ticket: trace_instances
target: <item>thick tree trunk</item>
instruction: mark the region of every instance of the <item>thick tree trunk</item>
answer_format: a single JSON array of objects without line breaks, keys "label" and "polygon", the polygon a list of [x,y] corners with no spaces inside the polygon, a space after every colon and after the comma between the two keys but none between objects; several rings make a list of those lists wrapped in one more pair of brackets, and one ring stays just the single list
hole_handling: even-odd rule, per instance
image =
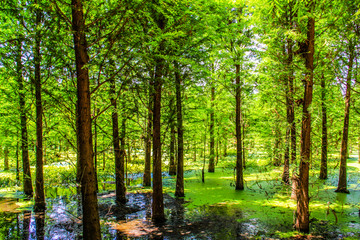
[{"label": "thick tree trunk", "polygon": [[125,203],[126,201],[126,195],[125,197],[126,189],[124,183],[125,182],[124,175],[124,159],[122,156],[123,152],[122,154],[120,147],[119,129],[118,122],[118,113],[116,97],[116,89],[115,80],[112,78],[110,81],[110,100],[112,107],[112,121],[113,129],[112,127],[113,133],[113,144],[114,152],[115,166],[116,198],[116,202],[119,203]]},{"label": "thick tree trunk", "polygon": [[169,175],[176,175],[175,153],[175,137],[176,139],[175,132],[175,125],[174,121],[175,115],[175,111],[173,102],[174,98],[171,98],[170,101],[171,116],[170,117],[170,154],[169,171]]},{"label": "thick tree trunk", "polygon": [[183,163],[184,159],[183,154],[183,150],[184,146],[183,141],[183,129],[182,108],[181,83],[181,79],[178,65],[179,64],[175,63],[175,77],[176,95],[177,117],[177,130],[178,134],[177,165],[177,170],[176,187],[175,196],[178,197],[184,197],[184,184]]},{"label": "thick tree trunk", "polygon": [[237,149],[236,170],[236,184],[235,189],[238,190],[244,190],[243,173],[242,151],[242,144],[241,123],[241,96],[240,75],[240,66],[241,65],[237,64],[235,65],[236,69],[236,87],[235,85],[236,93],[236,123],[235,121],[236,129],[236,141],[237,139],[236,145]]},{"label": "thick tree trunk", "polygon": [[[40,47],[41,38],[39,30],[37,30],[35,37],[34,57],[35,65],[35,86],[36,108],[36,161],[36,172],[35,195],[35,211],[41,211],[45,210],[45,198],[44,187],[43,164],[43,123],[42,118],[43,112],[41,91],[41,77],[40,66],[41,62]],[[41,10],[37,8],[36,13],[36,25],[39,29],[41,20]]]},{"label": "thick tree trunk", "polygon": [[143,182],[144,186],[151,186],[151,140],[152,120],[153,99],[154,97],[153,84],[151,80],[149,82],[149,99],[148,112],[147,123],[145,141],[145,165],[144,169]]},{"label": "thick tree trunk", "polygon": [[[309,174],[310,154],[311,140],[310,136],[311,130],[311,114],[309,111],[309,107],[312,101],[313,87],[313,64],[314,46],[315,26],[315,22],[313,17],[309,17],[308,22],[308,26],[307,39],[304,44],[306,48],[304,52],[306,72],[305,74],[304,85],[303,113],[302,120],[301,143],[301,155],[299,171],[299,184],[297,192],[297,202],[296,219],[295,226],[296,230],[303,232],[309,232],[309,196],[308,192],[309,182]],[[313,11],[314,3],[315,2],[311,1],[309,3],[309,12]]]},{"label": "thick tree trunk", "polygon": [[79,148],[79,161],[80,165],[79,169],[81,172],[80,177],[83,214],[83,239],[101,239],[101,234],[97,198],[95,173],[94,168],[91,129],[91,117],[89,79],[88,69],[87,66],[89,59],[87,52],[87,46],[85,32],[85,21],[83,17],[83,8],[81,0],[72,0],[72,24],[74,40],[75,55],[77,78],[77,120]]},{"label": "thick tree trunk", "polygon": [[20,115],[21,133],[21,148],[22,152],[23,172],[23,184],[24,194],[30,196],[33,194],[33,190],[31,178],[30,165],[28,149],[28,144],[27,121],[26,110],[25,95],[24,82],[22,74],[22,44],[20,38],[17,42],[17,48],[16,65],[18,82],[19,96]]},{"label": "thick tree trunk", "polygon": [[325,79],[324,75],[322,75],[321,84],[321,91],[322,89],[321,96],[322,116],[322,137],[321,160],[320,175],[319,179],[327,179],[327,150],[328,146],[327,139],[327,116],[326,97]]},{"label": "thick tree trunk", "polygon": [[211,88],[211,104],[210,123],[209,127],[210,139],[210,156],[209,161],[208,172],[214,172],[215,170],[215,160],[214,162],[215,155],[215,151],[214,124],[214,108],[215,92],[215,88],[213,85]]},{"label": "thick tree trunk", "polygon": [[351,87],[352,73],[354,58],[354,48],[350,42],[349,52],[350,50],[350,55],[348,67],[348,71],[346,84],[345,107],[344,123],[342,140],[341,147],[341,153],[340,166],[338,186],[335,192],[350,193],[347,189],[347,174],[346,170],[347,170],[348,146],[348,141],[349,119],[350,108],[351,92]]}]

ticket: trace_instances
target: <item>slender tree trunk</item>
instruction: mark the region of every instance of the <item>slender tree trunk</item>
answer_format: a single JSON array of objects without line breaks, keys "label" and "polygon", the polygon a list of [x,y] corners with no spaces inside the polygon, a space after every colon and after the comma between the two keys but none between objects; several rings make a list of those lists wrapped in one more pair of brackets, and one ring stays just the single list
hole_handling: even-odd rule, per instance
[{"label": "slender tree trunk", "polygon": [[290,133],[290,129],[288,128],[287,127],[286,132],[285,146],[284,161],[284,168],[282,178],[283,183],[288,184],[290,183],[289,176],[289,153],[290,151],[289,147]]},{"label": "slender tree trunk", "polygon": [[327,139],[327,116],[326,97],[325,78],[323,73],[321,81],[321,90],[322,88],[321,96],[322,116],[322,145],[321,160],[320,175],[319,179],[327,179],[327,150],[328,146]]},{"label": "slender tree trunk", "polygon": [[214,172],[215,170],[214,157],[215,159],[215,149],[214,130],[214,108],[215,92],[215,88],[213,85],[211,88],[211,104],[210,123],[209,127],[210,137],[210,156],[209,161],[208,172]]},{"label": "slender tree trunk", "polygon": [[17,42],[17,55],[16,59],[17,67],[16,65],[17,71],[18,82],[19,96],[20,115],[21,133],[21,148],[22,152],[23,172],[23,184],[24,194],[30,196],[33,194],[33,190],[31,178],[30,165],[28,149],[28,144],[27,121],[26,110],[25,95],[24,82],[22,74],[22,68],[23,68],[21,60],[22,56],[22,43],[20,39]]},{"label": "slender tree trunk", "polygon": [[183,139],[183,129],[182,108],[181,83],[181,79],[179,70],[178,63],[175,63],[175,82],[176,90],[177,122],[178,141],[177,162],[177,170],[176,187],[175,196],[178,197],[184,197],[184,187],[183,160],[184,162],[183,151],[184,146]]},{"label": "slender tree trunk", "polygon": [[351,42],[350,43],[349,49],[350,51],[350,55],[348,67],[348,71],[346,85],[345,106],[345,110],[344,123],[342,140],[341,147],[341,153],[340,168],[338,186],[335,192],[350,193],[347,189],[347,172],[346,174],[348,151],[348,141],[349,119],[350,106],[351,94],[351,87],[352,73],[354,58],[354,48]]},{"label": "slender tree trunk", "polygon": [[175,99],[171,98],[170,101],[170,108],[172,112],[171,111],[170,122],[170,156],[169,171],[169,175],[176,175],[176,171],[175,156],[174,157],[175,151],[175,125],[174,121],[175,113],[173,101]]},{"label": "slender tree trunk", "polygon": [[118,113],[116,97],[116,89],[115,80],[112,78],[110,81],[110,100],[112,107],[112,119],[113,129],[112,127],[113,133],[113,146],[114,150],[115,168],[116,195],[116,202],[119,203],[125,203],[126,201],[126,195],[125,197],[126,189],[124,183],[125,182],[124,175],[124,159],[122,151],[122,149],[120,149],[119,126],[118,125]]},{"label": "slender tree trunk", "polygon": [[273,156],[274,154],[274,160],[273,162],[274,166],[280,166],[281,164],[281,154],[280,150],[281,140],[281,133],[279,125],[279,120],[277,115],[275,122],[274,131],[275,136],[274,147],[274,151]]},{"label": "slender tree trunk", "polygon": [[[45,198],[44,187],[43,164],[43,123],[42,118],[43,112],[41,91],[42,91],[40,66],[41,62],[40,47],[41,41],[40,30],[37,30],[35,36],[34,58],[35,64],[35,86],[36,108],[36,161],[36,172],[35,195],[35,211],[41,211],[45,210]],[[41,10],[37,7],[36,14],[36,25],[39,29],[40,25],[42,16],[41,15]]]},{"label": "slender tree trunk", "polygon": [[[118,202],[120,202],[125,203],[126,201],[126,196],[125,198],[126,190],[126,185],[124,185],[124,164],[126,156],[126,149],[125,151],[126,145],[125,141],[126,135],[126,122],[127,120],[124,115],[121,122],[120,145],[120,164],[119,166],[120,176],[119,175],[120,181],[122,177],[122,184],[123,186],[120,190]],[[128,143],[128,147],[130,144],[130,140]],[[128,179],[127,176],[126,179]]]},{"label": "slender tree trunk", "polygon": [[[17,140],[16,147],[16,179],[19,183],[20,180],[19,171],[19,143]],[[17,135],[19,135],[18,133]]]},{"label": "slender tree trunk", "polygon": [[147,123],[145,141],[145,166],[144,171],[143,182],[144,186],[151,186],[151,140],[152,120],[153,99],[154,98],[153,83],[150,79],[149,84],[149,99],[148,112]]},{"label": "slender tree trunk", "polygon": [[[154,96],[153,119],[153,191],[152,214],[152,218],[154,222],[161,222],[165,220],[164,211],[163,195],[162,186],[162,174],[161,147],[161,103],[162,83],[163,71],[165,60],[157,56],[156,61],[156,66],[154,82]],[[163,17],[158,20],[159,21],[158,25],[162,26],[161,29],[166,26]],[[164,43],[160,43],[159,52],[162,53],[164,49]]]},{"label": "slender tree trunk", "polygon": [[[315,25],[315,21],[313,17],[309,17],[308,22],[308,26],[307,39],[304,44],[306,49],[304,52],[306,72],[305,74],[304,85],[303,113],[302,120],[301,143],[301,155],[299,171],[299,184],[297,192],[297,204],[295,228],[299,231],[304,232],[309,232],[309,196],[308,192],[309,182],[309,175],[310,153],[311,140],[310,136],[311,128],[311,114],[309,111],[309,107],[312,101],[313,87],[313,63],[314,47]],[[314,8],[314,1],[309,1],[308,5],[310,13]]]},{"label": "slender tree trunk", "polygon": [[79,160],[81,173],[80,175],[83,215],[83,238],[91,240],[92,239],[97,240],[101,239],[101,233],[97,200],[96,183],[93,156],[91,126],[90,92],[89,83],[89,75],[87,66],[89,59],[87,52],[87,46],[85,32],[85,21],[83,15],[83,8],[81,0],[72,0],[72,24],[74,40],[75,55],[77,78],[77,120],[79,148]]},{"label": "slender tree trunk", "polygon": [[[97,151],[98,147],[97,146],[97,140],[98,136],[97,131],[97,120],[95,119],[93,124],[94,126],[94,150],[93,154],[94,158],[94,166],[95,176],[96,182],[95,180],[96,186],[97,193],[99,189],[98,185],[97,166],[98,165],[97,162],[98,162],[97,159],[98,152]],[[94,116],[96,116],[96,106],[95,104],[94,111]]]},{"label": "slender tree trunk", "polygon": [[236,171],[236,187],[235,185],[236,190],[242,190],[244,189],[243,176],[242,147],[241,123],[241,96],[240,75],[240,66],[241,65],[237,64],[235,65],[236,69],[236,87],[235,85],[236,93],[236,123],[235,121],[236,129],[237,150]]},{"label": "slender tree trunk", "polygon": [[246,157],[245,144],[245,128],[244,115],[241,111],[240,118],[242,119],[240,119],[242,127],[242,155],[243,169],[246,169],[246,160],[245,155]]}]

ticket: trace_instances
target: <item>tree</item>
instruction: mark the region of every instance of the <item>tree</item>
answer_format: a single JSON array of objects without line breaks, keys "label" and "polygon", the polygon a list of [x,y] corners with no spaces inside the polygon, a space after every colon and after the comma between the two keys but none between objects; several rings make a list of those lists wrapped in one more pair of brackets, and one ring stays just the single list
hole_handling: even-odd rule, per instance
[{"label": "tree", "polygon": [[74,41],[75,57],[75,61],[77,77],[77,130],[79,146],[79,160],[81,173],[80,174],[83,215],[83,239],[101,239],[99,215],[97,201],[97,197],[95,172],[93,159],[93,155],[91,127],[91,120],[90,97],[88,65],[89,58],[87,51],[87,45],[85,31],[85,21],[83,11],[83,5],[81,0],[72,0],[72,25]]},{"label": "tree", "polygon": [[305,66],[306,70],[303,82],[304,84],[303,111],[301,133],[301,155],[299,170],[299,174],[297,194],[297,204],[295,228],[299,231],[304,232],[309,232],[309,177],[310,155],[311,140],[310,136],[311,128],[311,113],[309,108],[312,102],[313,88],[314,53],[315,29],[315,21],[312,15],[315,7],[315,2],[311,0],[306,4],[308,15],[309,14],[306,28],[307,38],[301,45],[302,55],[305,60]]},{"label": "tree", "polygon": [[23,69],[22,60],[22,36],[18,36],[16,43],[17,47],[16,65],[17,73],[18,86],[19,96],[20,116],[21,134],[21,149],[22,153],[23,171],[23,183],[24,193],[30,197],[33,193],[33,189],[32,185],[30,167],[28,147],[27,119],[26,113],[25,96],[24,81],[22,73]]},{"label": "tree", "polygon": [[181,78],[179,70],[179,64],[176,62],[174,62],[175,76],[176,99],[177,130],[178,136],[177,140],[178,144],[177,153],[177,164],[176,185],[175,196],[178,197],[184,197],[184,178],[183,174],[184,156],[183,130],[182,104],[181,87]]},{"label": "tree", "polygon": [[41,34],[40,30],[41,28],[40,24],[41,24],[42,13],[40,8],[38,7],[35,12],[36,13],[35,34],[34,59],[35,67],[35,86],[36,108],[36,173],[35,196],[35,207],[36,211],[43,211],[45,208],[45,196],[44,187],[43,164],[43,115],[42,96],[41,69],[41,53],[40,55]]}]

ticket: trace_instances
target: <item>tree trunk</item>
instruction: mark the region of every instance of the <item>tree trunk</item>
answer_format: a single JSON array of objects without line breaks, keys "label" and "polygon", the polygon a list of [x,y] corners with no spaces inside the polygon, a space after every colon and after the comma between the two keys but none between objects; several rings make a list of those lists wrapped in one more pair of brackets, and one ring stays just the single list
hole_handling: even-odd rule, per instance
[{"label": "tree trunk", "polygon": [[72,24],[74,40],[75,55],[77,78],[77,120],[79,148],[79,160],[81,173],[80,175],[83,215],[83,239],[101,239],[101,234],[97,198],[95,173],[94,168],[91,130],[91,119],[89,77],[88,69],[87,66],[89,59],[87,52],[87,46],[85,32],[85,21],[83,17],[83,8],[81,0],[72,0]]},{"label": "tree trunk", "polygon": [[345,110],[344,123],[342,140],[341,147],[341,151],[340,168],[338,186],[335,192],[350,193],[347,189],[347,172],[346,174],[348,151],[348,140],[349,118],[350,107],[351,93],[351,86],[352,74],[354,55],[354,48],[351,42],[350,41],[349,52],[350,50],[350,55],[348,67],[348,71],[346,85],[345,106]]},{"label": "tree trunk", "polygon": [[[93,153],[94,159],[94,164],[95,180],[97,193],[99,189],[98,185],[97,166],[97,153],[98,155],[97,148],[98,150],[97,144],[97,140],[98,136],[97,131],[97,121],[95,118],[94,123],[94,149]],[[94,108],[94,116],[96,116],[96,105]]]},{"label": "tree trunk", "polygon": [[183,165],[183,144],[183,129],[182,108],[181,83],[181,79],[179,70],[178,63],[174,62],[175,68],[175,77],[176,95],[177,117],[177,129],[178,135],[177,166],[177,170],[176,187],[175,196],[178,197],[184,197],[184,186]]},{"label": "tree trunk", "polygon": [[327,150],[328,146],[327,139],[327,116],[326,97],[325,78],[323,73],[321,81],[321,90],[322,88],[321,96],[322,116],[322,145],[321,160],[320,175],[319,179],[327,179]]},{"label": "tree trunk", "polygon": [[[162,178],[161,145],[161,101],[163,69],[164,68],[165,60],[160,57],[155,58],[156,65],[155,69],[154,88],[154,96],[153,119],[153,191],[152,214],[152,218],[154,222],[162,222],[165,220],[164,211],[163,195],[162,186]],[[163,17],[158,18],[158,24],[162,30],[165,26]],[[159,50],[160,53],[163,53],[164,49],[164,43],[160,43]]]},{"label": "tree trunk", "polygon": [[[119,173],[119,195],[116,197],[118,198],[117,201],[123,203],[127,202],[126,201],[126,183],[124,186],[124,164],[126,156],[126,149],[125,151],[126,146],[125,142],[126,132],[126,122],[127,120],[125,116],[123,116],[121,123],[120,143],[120,156]],[[130,144],[130,140],[128,143],[128,147]],[[126,181],[128,181],[128,179],[126,176]],[[131,154],[129,149],[129,155]],[[124,106],[124,105],[125,104],[121,105]],[[128,160],[130,159],[129,157]],[[121,180],[121,184],[120,182]]]},{"label": "tree trunk", "polygon": [[[281,140],[281,131],[279,125],[279,120],[280,122],[278,115],[275,120],[274,133],[275,137],[274,146],[274,150],[273,148],[274,154],[273,152],[274,158],[273,165],[276,166],[280,166],[281,164],[281,154],[280,150]],[[275,110],[275,111],[277,115],[276,108]]]},{"label": "tree trunk", "polygon": [[112,127],[113,133],[113,144],[114,152],[115,166],[116,198],[116,202],[119,203],[125,203],[126,201],[126,197],[125,195],[126,191],[124,183],[125,182],[124,175],[124,159],[122,151],[122,149],[120,149],[119,126],[118,125],[118,113],[116,97],[116,87],[114,78],[113,77],[110,81],[110,100],[112,107],[112,121],[113,129]]},{"label": "tree trunk", "polygon": [[[297,204],[295,228],[299,231],[304,232],[309,232],[309,196],[308,192],[309,182],[310,147],[311,143],[310,135],[311,129],[311,114],[309,111],[309,107],[312,101],[313,87],[313,66],[314,44],[315,26],[315,22],[313,17],[309,17],[308,22],[307,40],[304,42],[305,48],[304,53],[306,72],[305,74],[304,85],[303,114],[302,119],[301,144],[301,156],[299,170],[299,180]],[[310,13],[314,8],[314,1],[309,1],[308,5]]]},{"label": "tree trunk", "polygon": [[[41,91],[42,91],[40,66],[41,62],[40,47],[41,41],[40,30],[37,30],[35,36],[34,58],[35,64],[35,86],[36,108],[36,161],[36,172],[35,195],[35,211],[45,211],[45,198],[44,187],[43,164],[43,123],[42,118],[43,112]],[[41,19],[41,11],[38,7],[36,10],[36,25],[38,29],[40,27]]]},{"label": "tree trunk", "polygon": [[241,65],[237,64],[235,65],[236,69],[236,87],[235,85],[236,93],[236,123],[235,121],[236,129],[236,138],[237,142],[236,143],[237,149],[236,170],[236,187],[235,185],[236,190],[242,190],[244,189],[243,176],[243,172],[242,151],[242,145],[241,124],[241,96],[240,75],[240,66]]},{"label": "tree trunk", "polygon": [[210,123],[209,127],[210,137],[210,156],[209,161],[208,172],[214,172],[215,170],[215,164],[214,160],[215,156],[215,149],[214,130],[214,108],[215,92],[215,88],[213,85],[211,88],[211,104]]},{"label": "tree trunk", "polygon": [[22,152],[23,172],[23,184],[24,194],[30,196],[33,194],[33,190],[31,178],[30,165],[28,149],[28,144],[27,121],[26,110],[25,95],[24,82],[22,74],[22,59],[21,61],[22,55],[22,43],[20,39],[17,42],[17,47],[16,66],[18,82],[19,96],[20,115],[21,133],[21,148]]},{"label": "tree trunk", "polygon": [[148,112],[147,123],[145,141],[145,165],[143,178],[143,182],[144,186],[151,186],[151,140],[152,120],[153,99],[154,97],[153,84],[151,80],[149,82],[149,99]]},{"label": "tree trunk", "polygon": [[287,128],[286,133],[285,145],[284,162],[284,166],[282,178],[283,183],[288,184],[290,183],[289,176],[289,146],[290,134],[290,130],[291,129]]},{"label": "tree trunk", "polygon": [[171,98],[170,101],[171,116],[170,117],[170,139],[170,156],[169,171],[169,175],[176,175],[176,171],[175,156],[174,157],[175,151],[175,125],[174,121],[175,113],[173,101],[175,99]]}]

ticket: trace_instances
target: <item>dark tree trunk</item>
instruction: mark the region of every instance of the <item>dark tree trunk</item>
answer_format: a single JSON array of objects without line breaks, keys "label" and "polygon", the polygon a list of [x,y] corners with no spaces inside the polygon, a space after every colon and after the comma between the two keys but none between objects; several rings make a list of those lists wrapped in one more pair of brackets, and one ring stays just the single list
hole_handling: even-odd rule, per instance
[{"label": "dark tree trunk", "polygon": [[[313,87],[313,63],[314,47],[315,25],[314,17],[309,17],[308,24],[307,39],[304,44],[305,49],[303,53],[304,54],[306,71],[304,82],[304,89],[303,110],[301,134],[301,156],[299,170],[299,186],[298,186],[296,218],[295,226],[296,230],[303,232],[309,232],[309,196],[308,192],[309,182],[309,174],[310,154],[311,140],[310,136],[311,128],[311,114],[309,111],[309,107],[312,101]],[[309,0],[309,13],[314,9],[314,2]]]},{"label": "dark tree trunk", "polygon": [[[37,30],[35,36],[34,58],[35,64],[35,86],[36,108],[36,161],[36,172],[35,195],[35,211],[41,211],[45,210],[45,198],[44,187],[43,164],[43,123],[42,118],[43,112],[41,90],[42,87],[41,82],[41,74],[40,69],[41,59],[40,50],[41,38],[39,30]],[[36,25],[39,29],[41,20],[41,10],[37,7],[36,14]]]},{"label": "dark tree trunk", "polygon": [[288,184],[290,183],[289,176],[289,149],[290,151],[289,146],[290,135],[290,131],[289,127],[286,131],[285,147],[284,160],[284,168],[282,177],[282,181],[286,184]]},{"label": "dark tree trunk", "polygon": [[322,89],[321,96],[322,116],[322,145],[321,160],[320,175],[319,179],[327,179],[327,150],[328,146],[327,139],[327,116],[326,97],[325,78],[323,73],[321,81],[321,91]]},{"label": "dark tree trunk", "polygon": [[184,146],[183,139],[183,129],[182,108],[181,83],[181,79],[178,65],[179,64],[175,63],[175,80],[176,92],[177,122],[178,141],[177,158],[177,170],[176,187],[175,196],[178,197],[184,197],[184,187],[183,160],[184,162],[183,151]]},{"label": "dark tree trunk", "polygon": [[89,86],[89,75],[87,66],[89,59],[87,52],[87,46],[85,32],[85,21],[83,17],[83,8],[81,0],[72,0],[72,24],[74,40],[75,55],[77,78],[77,117],[79,156],[80,167],[77,169],[81,171],[80,177],[83,214],[83,239],[101,239],[101,234],[97,198],[95,172],[94,168],[91,127],[90,89]]},{"label": "dark tree trunk", "polygon": [[[127,120],[125,116],[123,116],[121,123],[120,142],[120,163],[118,167],[119,167],[119,178],[120,182],[122,179],[122,183],[119,183],[120,186],[119,187],[120,189],[119,196],[116,197],[118,198],[117,200],[118,202],[125,203],[126,201],[126,183],[124,186],[124,164],[126,156],[126,149],[125,151],[126,146],[125,142],[126,132],[126,122]],[[128,181],[127,174],[126,176],[126,181]],[[129,141],[128,146],[130,145],[130,142]],[[128,150],[130,156],[130,149],[129,151]]]},{"label": "dark tree trunk", "polygon": [[118,113],[116,97],[116,89],[115,80],[112,78],[110,81],[110,99],[112,107],[112,119],[113,129],[112,127],[113,133],[113,146],[114,150],[115,168],[116,195],[116,202],[119,203],[124,203],[126,202],[126,198],[125,194],[126,192],[124,182],[125,182],[124,175],[124,159],[122,151],[120,148],[119,130],[118,123]]},{"label": "dark tree trunk", "polygon": [[[97,140],[98,136],[97,131],[97,122],[96,117],[93,124],[94,126],[94,149],[93,153],[94,159],[94,163],[95,179],[97,193],[99,189],[98,184],[97,167],[97,153],[98,155],[97,148],[98,150],[97,144]],[[96,105],[94,108],[94,116],[96,116]]]},{"label": "dark tree trunk", "polygon": [[36,212],[35,218],[36,232],[36,239],[39,240],[44,240],[45,238],[45,211],[40,211],[42,212]]},{"label": "dark tree trunk", "polygon": [[214,172],[215,170],[215,164],[214,160],[215,156],[215,150],[214,125],[214,108],[215,92],[215,88],[213,85],[211,88],[211,104],[210,123],[209,127],[210,137],[210,156],[209,161],[208,172]]},{"label": "dark tree trunk", "polygon": [[33,190],[31,178],[30,165],[28,149],[28,144],[27,121],[26,110],[25,95],[24,82],[22,74],[22,68],[23,68],[21,60],[22,56],[22,43],[20,39],[17,42],[17,50],[16,63],[18,83],[19,95],[20,116],[21,132],[21,148],[22,152],[23,172],[23,184],[24,194],[30,196],[33,194]]},{"label": "dark tree trunk", "polygon": [[[165,220],[164,211],[163,195],[162,186],[162,166],[161,157],[161,103],[162,81],[164,64],[164,59],[158,57],[156,60],[156,66],[154,84],[154,96],[153,119],[153,191],[152,214],[152,218],[154,222],[161,222]],[[163,53],[163,43],[161,43],[159,51]],[[159,21],[159,25],[162,25],[162,17]]]},{"label": "dark tree trunk", "polygon": [[244,115],[241,111],[240,119],[241,118],[240,120],[242,125],[242,155],[243,169],[246,169],[246,160],[245,155],[246,157],[245,141],[245,122]]},{"label": "dark tree trunk", "polygon": [[351,94],[351,87],[352,73],[354,58],[354,48],[351,42],[350,41],[350,45],[349,49],[350,55],[349,59],[347,79],[346,84],[345,107],[344,123],[342,140],[341,147],[341,151],[340,168],[338,186],[335,192],[350,193],[347,189],[347,174],[346,170],[347,166],[348,148],[348,141],[349,119],[350,106]]},{"label": "dark tree trunk", "polygon": [[235,185],[236,190],[242,190],[244,189],[243,176],[243,172],[242,151],[242,144],[241,123],[241,95],[240,74],[240,65],[237,64],[235,65],[236,69],[236,84],[235,88],[236,92],[236,123],[235,121],[236,129],[236,138],[237,142],[236,143],[237,149],[236,170],[236,187]]},{"label": "dark tree trunk", "polygon": [[152,114],[153,104],[154,94],[153,87],[153,83],[150,79],[149,86],[149,99],[148,112],[147,123],[145,141],[145,166],[144,171],[143,182],[144,186],[151,186],[151,140],[152,120]]},{"label": "dark tree trunk", "polygon": [[[275,122],[274,131],[275,136],[274,145],[274,150],[273,148],[274,154],[273,152],[274,158],[273,165],[276,166],[281,166],[281,154],[280,150],[281,140],[281,131],[279,125],[279,120],[277,115]],[[276,115],[277,113],[275,109]]]},{"label": "dark tree trunk", "polygon": [[174,121],[175,115],[174,102],[173,104],[174,98],[171,98],[170,101],[171,116],[170,117],[170,156],[169,171],[169,175],[176,175],[175,152],[175,125]]}]

